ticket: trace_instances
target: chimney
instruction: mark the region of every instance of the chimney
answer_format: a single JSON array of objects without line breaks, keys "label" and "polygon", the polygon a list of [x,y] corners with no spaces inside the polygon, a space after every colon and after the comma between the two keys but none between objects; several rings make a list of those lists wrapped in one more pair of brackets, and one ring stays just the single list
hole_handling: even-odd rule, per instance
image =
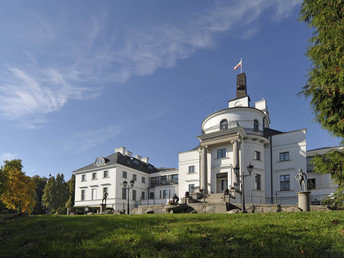
[{"label": "chimney", "polygon": [[141,158],[143,157],[139,155],[135,155],[135,158],[139,160],[143,159]]},{"label": "chimney", "polygon": [[246,77],[245,73],[242,73],[237,75],[237,81],[236,94],[236,98],[239,98],[247,96],[247,86]]},{"label": "chimney", "polygon": [[146,163],[147,164],[148,164],[149,158],[148,157],[144,157],[140,160]]},{"label": "chimney", "polygon": [[122,154],[123,155],[125,155],[126,149],[126,147],[117,147],[119,148],[115,148],[115,152],[118,152]]},{"label": "chimney", "polygon": [[132,152],[128,151],[125,151],[125,155],[129,157],[133,156],[132,155]]}]

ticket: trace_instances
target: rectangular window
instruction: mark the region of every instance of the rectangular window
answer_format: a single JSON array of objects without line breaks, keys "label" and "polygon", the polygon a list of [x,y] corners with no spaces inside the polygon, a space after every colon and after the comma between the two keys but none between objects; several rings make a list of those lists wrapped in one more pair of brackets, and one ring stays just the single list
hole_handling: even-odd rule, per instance
[{"label": "rectangular window", "polygon": [[122,188],[122,199],[127,199],[126,194],[127,196],[127,189],[126,188]]},{"label": "rectangular window", "polygon": [[95,172],[96,173],[92,173],[92,180],[96,180],[97,178],[97,173]]},{"label": "rectangular window", "polygon": [[136,181],[137,179],[137,175],[135,174],[133,174],[133,180]]},{"label": "rectangular window", "polygon": [[126,171],[122,171],[122,176],[123,178],[127,178],[127,172]]},{"label": "rectangular window", "polygon": [[313,172],[314,170],[314,164],[313,166],[312,161],[313,157],[308,157],[306,158],[307,166],[307,172]]},{"label": "rectangular window", "polygon": [[307,186],[308,190],[312,190],[316,189],[316,179],[314,178],[310,179],[308,179],[307,182]]},{"label": "rectangular window", "polygon": [[218,149],[217,152],[217,159],[227,158],[226,157],[226,148],[221,148],[223,149]]},{"label": "rectangular window", "polygon": [[142,177],[142,183],[144,183],[145,185],[146,179],[145,177],[144,177]]},{"label": "rectangular window", "polygon": [[154,199],[154,192],[150,192],[149,195],[149,199]]},{"label": "rectangular window", "polygon": [[141,192],[141,200],[144,200],[145,198],[145,192]]},{"label": "rectangular window", "polygon": [[256,174],[255,176],[256,190],[261,190],[261,175],[260,174]]},{"label": "rectangular window", "polygon": [[92,200],[96,200],[96,189],[92,189],[92,197],[91,195],[92,199]]},{"label": "rectangular window", "polygon": [[86,175],[84,173],[81,177],[81,181],[86,181]]},{"label": "rectangular window", "polygon": [[82,201],[85,200],[85,190],[81,190],[81,199]]},{"label": "rectangular window", "polygon": [[160,191],[160,199],[162,199],[162,191],[160,189],[159,193]]},{"label": "rectangular window", "polygon": [[281,175],[280,178],[280,191],[290,191],[290,176],[288,175]]},{"label": "rectangular window", "polygon": [[281,162],[285,161],[289,161],[290,160],[289,153],[290,152],[282,152],[280,153],[279,154],[279,161]]},{"label": "rectangular window", "polygon": [[195,185],[194,184],[190,184],[188,185],[189,193],[192,193],[194,190]]},{"label": "rectangular window", "polygon": [[108,172],[109,171],[104,171],[103,174],[103,178],[105,178],[109,177]]},{"label": "rectangular window", "polygon": [[136,190],[133,190],[132,193],[132,200],[135,201],[136,201]]},{"label": "rectangular window", "polygon": [[259,154],[262,154],[258,151],[255,151],[255,160],[261,160],[261,155]]},{"label": "rectangular window", "polygon": [[163,199],[167,199],[168,197],[168,191],[167,190],[163,190]]},{"label": "rectangular window", "polygon": [[195,166],[189,166],[189,172],[187,173],[191,174],[195,173]]}]

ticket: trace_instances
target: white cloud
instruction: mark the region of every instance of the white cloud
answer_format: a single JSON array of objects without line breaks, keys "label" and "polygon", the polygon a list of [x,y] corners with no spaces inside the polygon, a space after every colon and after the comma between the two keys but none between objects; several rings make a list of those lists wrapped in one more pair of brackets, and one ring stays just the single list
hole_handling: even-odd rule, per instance
[{"label": "white cloud", "polygon": [[1,164],[4,160],[12,160],[14,159],[16,155],[11,153],[2,153],[4,154],[0,154],[0,160]]},{"label": "white cloud", "polygon": [[26,27],[21,27],[22,33],[18,31],[15,39],[25,41],[22,51],[26,58],[26,62],[13,62],[2,67],[0,77],[0,117],[7,119],[20,121],[30,127],[34,127],[38,124],[46,121],[46,114],[60,110],[69,100],[96,96],[103,90],[99,85],[124,82],[133,76],[151,75],[159,68],[170,68],[176,65],[178,60],[188,58],[198,50],[214,48],[217,44],[216,37],[222,33],[228,33],[232,36],[243,39],[249,39],[259,32],[258,20],[266,10],[274,10],[270,18],[274,23],[290,15],[299,1],[296,0],[242,0],[240,1],[217,1],[212,8],[196,15],[191,15],[183,20],[173,24],[165,22],[154,26],[146,24],[140,24],[133,28],[122,28],[123,33],[119,33],[116,29],[111,27],[110,16],[103,12],[98,15],[87,19],[87,23],[80,27],[81,21],[70,22],[66,27],[66,21],[59,23],[36,15],[37,19],[31,19],[33,30],[28,31]]}]

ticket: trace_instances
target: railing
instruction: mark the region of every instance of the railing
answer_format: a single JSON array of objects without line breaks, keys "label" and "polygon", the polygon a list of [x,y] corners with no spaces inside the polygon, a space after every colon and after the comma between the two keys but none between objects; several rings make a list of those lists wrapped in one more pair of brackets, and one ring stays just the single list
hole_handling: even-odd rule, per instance
[{"label": "railing", "polygon": [[260,124],[255,124],[255,122],[251,120],[239,120],[235,121],[230,121],[229,123],[220,125],[221,124],[207,128],[204,130],[202,130],[202,134],[206,134],[220,131],[224,131],[229,130],[235,128],[241,127],[247,132],[251,134],[254,134],[263,135],[263,126]]},{"label": "railing", "polygon": [[149,183],[149,187],[161,186],[166,185],[171,185],[178,184],[178,180],[168,179],[166,180],[158,180],[150,181]]}]

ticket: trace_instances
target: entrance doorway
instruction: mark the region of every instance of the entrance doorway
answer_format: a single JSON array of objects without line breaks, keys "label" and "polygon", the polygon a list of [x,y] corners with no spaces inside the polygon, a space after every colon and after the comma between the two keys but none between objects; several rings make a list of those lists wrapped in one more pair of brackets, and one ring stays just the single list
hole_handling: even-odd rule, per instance
[{"label": "entrance doorway", "polygon": [[219,173],[217,174],[216,175],[216,190],[217,188],[216,192],[219,193],[223,193],[228,187],[228,173]]}]

